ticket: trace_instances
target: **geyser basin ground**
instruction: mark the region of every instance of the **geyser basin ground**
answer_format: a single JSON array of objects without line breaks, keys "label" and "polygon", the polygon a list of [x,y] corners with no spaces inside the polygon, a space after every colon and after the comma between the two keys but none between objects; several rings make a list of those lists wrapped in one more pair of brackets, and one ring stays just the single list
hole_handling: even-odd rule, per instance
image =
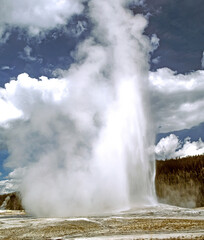
[{"label": "geyser basin ground", "polygon": [[82,217],[72,218],[35,218],[28,216],[23,212],[17,211],[0,211],[0,239],[59,239],[130,239],[204,239],[204,209],[202,208],[192,209],[182,208],[165,205],[158,205],[160,206],[141,208],[136,208],[129,211],[113,214],[101,216]]}]

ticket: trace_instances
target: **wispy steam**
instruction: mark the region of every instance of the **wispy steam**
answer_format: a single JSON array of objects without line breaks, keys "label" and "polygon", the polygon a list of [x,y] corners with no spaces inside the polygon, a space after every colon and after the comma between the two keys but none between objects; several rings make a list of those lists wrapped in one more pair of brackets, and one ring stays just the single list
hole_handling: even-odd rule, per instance
[{"label": "wispy steam", "polygon": [[[89,16],[94,26],[91,36],[78,46],[75,56],[75,63],[63,74],[63,79],[48,79],[44,76],[39,80],[31,78],[26,74],[19,75],[17,80],[9,82],[0,93],[1,99],[0,106],[3,111],[0,120],[6,135],[5,139],[10,155],[5,165],[13,168],[20,167],[26,171],[20,188],[23,198],[23,203],[27,211],[38,216],[63,216],[95,213],[130,207],[135,204],[153,203],[154,199],[154,165],[150,148],[154,139],[149,124],[148,101],[146,92],[148,83],[148,61],[151,44],[149,39],[142,34],[147,24],[146,19],[141,15],[134,16],[126,7],[128,2],[123,0],[103,1],[93,0],[88,2],[89,8]],[[137,4],[142,1],[133,1]]]}]

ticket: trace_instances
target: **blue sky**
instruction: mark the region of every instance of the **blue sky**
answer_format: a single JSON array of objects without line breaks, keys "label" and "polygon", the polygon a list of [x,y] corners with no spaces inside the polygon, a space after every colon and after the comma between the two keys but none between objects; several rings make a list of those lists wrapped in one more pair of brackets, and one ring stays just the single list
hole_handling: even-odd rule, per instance
[{"label": "blue sky", "polygon": [[147,1],[147,5],[151,3],[151,9],[154,9],[155,13],[150,19],[149,27],[147,29],[147,33],[152,33],[156,32],[161,41],[159,48],[154,52],[155,56],[161,56],[160,63],[156,66],[153,67],[161,67],[167,67],[180,73],[185,73],[196,70],[201,69],[201,61],[203,49],[204,33],[204,28],[201,23],[204,21],[204,17],[202,13],[204,9],[202,0],[194,1],[191,0],[183,1],[176,0],[172,1],[169,0],[165,1],[159,1]]},{"label": "blue sky", "polygon": [[[155,37],[158,41],[151,43],[156,45],[155,50],[151,53],[150,62],[150,69],[152,78],[157,79],[157,83],[153,83],[149,94],[151,99],[151,107],[157,135],[156,142],[157,144],[161,138],[174,134],[179,137],[182,146],[186,137],[191,137],[192,141],[196,141],[200,138],[204,141],[204,120],[200,110],[204,101],[203,96],[204,76],[202,72],[202,59],[204,48],[204,5],[202,0],[153,0],[146,0],[139,6],[133,4],[128,7],[136,14],[140,13],[145,15],[149,22],[144,32],[149,38]],[[74,61],[74,52],[79,44],[89,36],[93,27],[88,15],[89,10],[87,6],[88,1],[76,1],[76,8],[70,8],[63,0],[60,6],[55,1],[51,1],[49,11],[45,12],[45,10],[49,1],[42,1],[40,8],[43,11],[44,17],[40,17],[34,13],[37,8],[34,1],[30,1],[26,6],[29,14],[34,15],[30,18],[22,11],[27,11],[24,5],[25,1],[21,0],[18,5],[6,0],[0,3],[0,87],[3,88],[12,79],[16,79],[20,73],[26,73],[32,78],[37,78],[44,76],[51,78],[57,78],[62,76],[64,71],[68,69]],[[0,166],[1,178],[4,179],[10,171],[3,167],[5,160],[8,156],[7,149],[4,144],[5,136],[0,136]],[[163,77],[167,81],[162,83],[158,79]],[[68,6],[69,12],[63,9]],[[183,107],[189,108],[189,110],[183,109]],[[186,106],[182,105],[185,100]],[[174,83],[170,84],[173,78]],[[189,83],[189,88],[185,86]]]},{"label": "blue sky", "polygon": [[[140,12],[144,14],[149,14],[149,24],[145,31],[146,34],[150,36],[155,32],[160,40],[159,48],[152,54],[152,58],[160,57],[157,64],[151,63],[151,69],[155,70],[158,68],[167,67],[180,73],[185,73],[201,69],[201,60],[203,51],[204,33],[204,29],[202,22],[204,21],[202,0],[195,1],[196,3],[191,0],[183,1],[162,1],[157,0],[155,1],[146,1],[146,6],[140,7],[134,7],[135,12]],[[0,84],[4,87],[4,83],[9,81],[11,77],[15,77],[22,72],[26,72],[34,77],[38,77],[42,75],[51,76],[53,71],[57,68],[67,69],[73,60],[70,53],[77,45],[81,41],[88,35],[90,28],[90,24],[85,15],[72,17],[71,21],[61,28],[52,29],[46,33],[46,37],[39,39],[39,36],[29,37],[26,31],[16,27],[11,27],[6,30],[10,33],[8,40],[4,43],[1,43],[0,52],[1,56],[0,63],[1,67],[0,74],[1,80]],[[29,59],[25,54],[25,49],[28,45],[31,49],[31,55],[34,59]],[[78,22],[82,22],[82,26],[77,26]],[[8,65],[10,69],[4,68]]]}]

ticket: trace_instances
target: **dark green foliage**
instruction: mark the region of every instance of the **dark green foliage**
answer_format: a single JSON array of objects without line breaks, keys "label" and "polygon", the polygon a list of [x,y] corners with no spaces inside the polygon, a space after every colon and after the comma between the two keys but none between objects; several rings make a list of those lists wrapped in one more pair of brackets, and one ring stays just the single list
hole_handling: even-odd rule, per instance
[{"label": "dark green foliage", "polygon": [[21,204],[21,198],[19,193],[8,193],[10,194],[6,194],[0,195],[0,205],[2,209],[17,210],[23,210],[23,208]]},{"label": "dark green foliage", "polygon": [[156,161],[156,177],[155,181],[156,187],[156,191],[158,198],[161,202],[186,207],[200,207],[204,206],[204,155],[200,155],[198,156],[191,156],[179,159],[171,159],[163,161],[159,160]]}]

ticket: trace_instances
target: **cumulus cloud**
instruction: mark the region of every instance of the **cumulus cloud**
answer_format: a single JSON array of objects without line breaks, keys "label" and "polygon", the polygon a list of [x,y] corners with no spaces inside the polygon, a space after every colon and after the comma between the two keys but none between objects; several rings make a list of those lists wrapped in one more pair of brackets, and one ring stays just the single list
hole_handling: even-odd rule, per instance
[{"label": "cumulus cloud", "polygon": [[186,128],[190,128],[203,122],[204,116],[203,107],[204,109],[204,94],[203,96],[204,88],[204,71],[200,70],[186,74],[179,74],[167,68],[162,68],[154,72],[150,72],[149,78],[150,82],[152,107],[154,115],[155,122],[157,126],[158,131],[163,132],[168,132],[176,130],[181,130]]},{"label": "cumulus cloud", "polygon": [[22,28],[28,31],[31,36],[35,36],[42,32],[56,28],[56,27],[66,25],[68,20],[70,19],[72,15],[76,14],[80,14],[83,10],[83,0],[28,0],[30,1],[24,0],[20,0],[16,1],[10,0],[1,0],[0,17],[0,36],[1,42],[6,42],[9,37],[9,33],[6,31],[7,27],[17,27]]},{"label": "cumulus cloud", "polygon": [[181,147],[181,143],[179,141],[178,137],[173,134],[170,135],[165,138],[162,138],[158,143],[155,148],[156,158],[157,159],[159,160],[160,159],[174,158],[176,150],[177,150]]},{"label": "cumulus cloud", "polygon": [[1,180],[0,183],[0,190],[1,194],[4,194],[12,192],[19,191],[19,187],[23,178],[23,176],[25,173],[25,169],[21,168],[16,168],[14,171],[10,172],[8,176],[7,176],[5,180]]},{"label": "cumulus cloud", "polygon": [[[32,105],[34,104],[34,100],[37,96],[39,104],[41,100],[46,102],[47,101],[52,102],[56,102],[62,97],[63,93],[67,91],[67,89],[63,80],[51,79],[49,80],[45,77],[41,77],[41,81],[30,77],[25,73],[18,76],[17,81],[13,80],[9,83],[5,83],[5,88],[0,88],[0,110],[1,108],[0,123],[2,124],[7,123],[11,120],[18,119],[22,117],[25,119],[29,117],[32,111]],[[29,96],[30,92],[29,93],[30,89],[33,89],[33,94]]]},{"label": "cumulus cloud", "polygon": [[155,147],[155,149],[156,159],[160,160],[161,158],[162,160],[167,159],[181,157],[191,156],[195,155],[204,154],[204,143],[200,138],[197,142],[195,141],[191,142],[191,140],[189,137],[184,140],[184,142],[181,142],[177,136],[173,134],[170,134],[170,135],[166,137],[161,139]]}]

